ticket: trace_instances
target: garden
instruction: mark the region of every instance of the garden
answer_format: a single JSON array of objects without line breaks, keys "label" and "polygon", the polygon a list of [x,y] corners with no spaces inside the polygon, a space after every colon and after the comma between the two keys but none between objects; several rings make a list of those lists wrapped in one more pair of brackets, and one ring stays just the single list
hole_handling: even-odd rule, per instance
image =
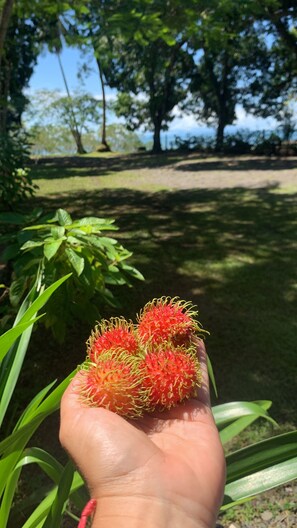
[{"label": "garden", "polygon": [[[78,469],[59,443],[60,407],[61,397],[86,356],[90,335],[96,324],[121,317],[136,323],[135,315],[152,299],[178,298],[194,305],[203,328],[208,360],[212,409],[225,454],[227,473],[223,503],[217,521],[217,528],[293,528],[296,524],[297,431],[296,426],[297,333],[296,328],[297,282],[296,259],[297,190],[296,110],[296,32],[292,31],[297,16],[295,3],[267,0],[260,6],[252,0],[239,8],[234,0],[205,3],[195,0],[189,1],[186,9],[181,1],[170,0],[164,12],[164,3],[154,0],[107,2],[66,2],[43,6],[38,2],[0,0],[0,495],[0,528],[76,528],[90,495]],[[84,58],[78,78],[87,84],[90,53],[98,68],[100,99],[85,92],[71,93],[61,58],[64,47],[77,47]],[[46,90],[34,94],[27,90],[38,58],[45,49],[57,57],[66,93]],[[194,116],[214,129],[213,137],[177,136],[170,147],[162,141],[177,113]],[[227,134],[227,127],[235,122],[239,106],[252,115],[276,120],[275,130]],[[149,143],[142,142],[139,132],[150,130],[153,140]],[[109,88],[118,91],[115,99],[107,96]],[[106,124],[114,116],[121,121]]]}]

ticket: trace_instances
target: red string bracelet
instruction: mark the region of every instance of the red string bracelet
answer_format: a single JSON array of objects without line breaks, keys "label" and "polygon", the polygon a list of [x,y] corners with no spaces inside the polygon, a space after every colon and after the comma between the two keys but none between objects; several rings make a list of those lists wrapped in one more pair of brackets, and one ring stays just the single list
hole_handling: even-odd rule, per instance
[{"label": "red string bracelet", "polygon": [[82,512],[78,527],[79,528],[85,528],[87,523],[88,518],[95,512],[96,507],[97,503],[96,499],[91,499],[86,505]]}]

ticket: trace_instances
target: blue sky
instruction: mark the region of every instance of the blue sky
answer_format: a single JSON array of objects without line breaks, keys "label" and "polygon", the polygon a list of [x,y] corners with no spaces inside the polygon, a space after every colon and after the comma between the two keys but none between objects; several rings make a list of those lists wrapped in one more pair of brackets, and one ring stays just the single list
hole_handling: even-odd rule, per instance
[{"label": "blue sky", "polygon": [[[71,91],[81,88],[82,90],[92,94],[92,95],[100,97],[100,86],[96,63],[91,55],[83,58],[79,50],[72,48],[64,48],[61,57],[63,65],[69,85]],[[54,54],[44,51],[39,57],[34,73],[30,81],[29,90],[32,91],[45,89],[52,90],[60,90],[65,93],[65,90],[57,58]],[[198,122],[194,116],[179,116],[179,112],[176,112],[176,116],[170,125],[170,129],[166,133],[168,141],[172,140],[175,134],[185,138],[188,135],[201,134],[206,131],[211,130],[203,124]],[[252,130],[262,130],[276,127],[273,119],[257,119],[252,116],[247,116],[242,108],[237,108],[237,121],[235,126],[227,127],[227,131],[233,131],[237,129],[248,128]],[[88,66],[92,71],[85,81],[84,86],[77,76],[80,66],[84,61],[87,61]],[[116,92],[107,87],[106,91],[107,97],[115,97]],[[109,118],[110,123],[117,120],[112,114]],[[146,139],[150,139],[151,134],[145,134]]]}]

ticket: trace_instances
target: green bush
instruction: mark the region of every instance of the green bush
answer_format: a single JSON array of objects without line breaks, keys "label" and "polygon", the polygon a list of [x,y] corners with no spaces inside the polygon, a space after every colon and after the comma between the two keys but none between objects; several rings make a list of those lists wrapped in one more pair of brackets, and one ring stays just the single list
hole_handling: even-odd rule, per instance
[{"label": "green bush", "polygon": [[37,188],[30,177],[28,168],[29,158],[29,146],[28,137],[22,130],[18,130],[13,133],[7,134],[3,134],[0,138],[0,200],[6,209],[12,210],[21,201],[32,196]]},{"label": "green bush", "polygon": [[[44,322],[46,326],[51,328],[56,339],[62,342],[65,336],[66,328],[78,319],[91,324],[100,318],[100,308],[107,304],[117,308],[119,304],[113,292],[113,287],[125,285],[131,286],[133,279],[143,279],[141,273],[126,261],[133,255],[113,238],[103,235],[104,231],[117,231],[114,221],[95,217],[85,217],[74,221],[67,211],[59,209],[55,213],[39,218],[38,224],[27,225],[13,235],[9,234],[2,237],[2,241],[14,240],[7,246],[2,255],[3,261],[11,263],[13,270],[9,294],[11,304],[17,307],[26,293],[32,286],[37,276],[39,277],[40,287],[46,287],[66,274],[72,272],[71,278],[59,290],[53,299],[48,302],[46,315]],[[26,222],[26,217],[7,213],[0,216],[0,222],[14,223]]]},{"label": "green bush", "polygon": [[234,134],[227,134],[224,140],[223,150],[224,154],[239,155],[247,154],[251,152],[252,145],[251,140],[251,135],[246,133],[243,131],[239,131]]},{"label": "green bush", "polygon": [[268,156],[273,155],[278,155],[282,142],[280,136],[274,132],[270,133],[267,137],[264,132],[258,136],[253,146],[252,151],[253,154]]}]

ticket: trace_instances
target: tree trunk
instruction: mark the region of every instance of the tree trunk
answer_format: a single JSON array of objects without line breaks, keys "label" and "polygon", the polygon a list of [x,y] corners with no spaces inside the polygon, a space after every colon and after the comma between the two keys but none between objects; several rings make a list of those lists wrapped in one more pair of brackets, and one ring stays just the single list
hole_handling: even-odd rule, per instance
[{"label": "tree trunk", "polygon": [[102,120],[102,129],[101,144],[98,149],[98,151],[109,151],[111,150],[107,142],[106,135],[106,105],[105,88],[103,74],[100,61],[98,58],[96,58],[99,74],[101,86],[102,98],[102,113],[103,111]]},{"label": "tree trunk", "polygon": [[218,152],[222,152],[223,148],[224,140],[224,132],[225,126],[226,126],[224,117],[221,112],[221,114],[218,116],[219,118],[216,134],[216,141],[215,150]]},{"label": "tree trunk", "polygon": [[2,79],[0,79],[0,102],[1,100],[0,109],[0,135],[7,133],[7,122],[8,104],[9,88],[11,76],[12,68],[10,64],[7,64],[5,60],[2,68],[5,73]]},{"label": "tree trunk", "polygon": [[4,4],[3,8],[0,14],[0,68],[1,66],[1,59],[4,47],[4,44],[8,27],[10,19],[12,12],[13,4],[14,0],[6,0]]},{"label": "tree trunk", "polygon": [[73,130],[73,129],[71,130],[75,143],[76,143],[77,153],[80,154],[85,154],[86,152],[86,151],[83,146],[81,135],[79,131],[77,130]]},{"label": "tree trunk", "polygon": [[162,152],[161,141],[161,136],[160,138],[161,132],[161,123],[158,121],[154,123],[154,128],[153,145],[152,152],[155,154]]},{"label": "tree trunk", "polygon": [[[9,66],[4,64],[5,71],[5,75],[0,80],[0,102],[1,100],[0,109],[0,135],[4,134],[6,130],[7,112],[8,88],[9,86],[10,70]],[[13,4],[14,0],[6,0],[0,14],[0,71],[3,70],[3,60],[2,60],[4,49],[5,40],[12,12]]]}]

